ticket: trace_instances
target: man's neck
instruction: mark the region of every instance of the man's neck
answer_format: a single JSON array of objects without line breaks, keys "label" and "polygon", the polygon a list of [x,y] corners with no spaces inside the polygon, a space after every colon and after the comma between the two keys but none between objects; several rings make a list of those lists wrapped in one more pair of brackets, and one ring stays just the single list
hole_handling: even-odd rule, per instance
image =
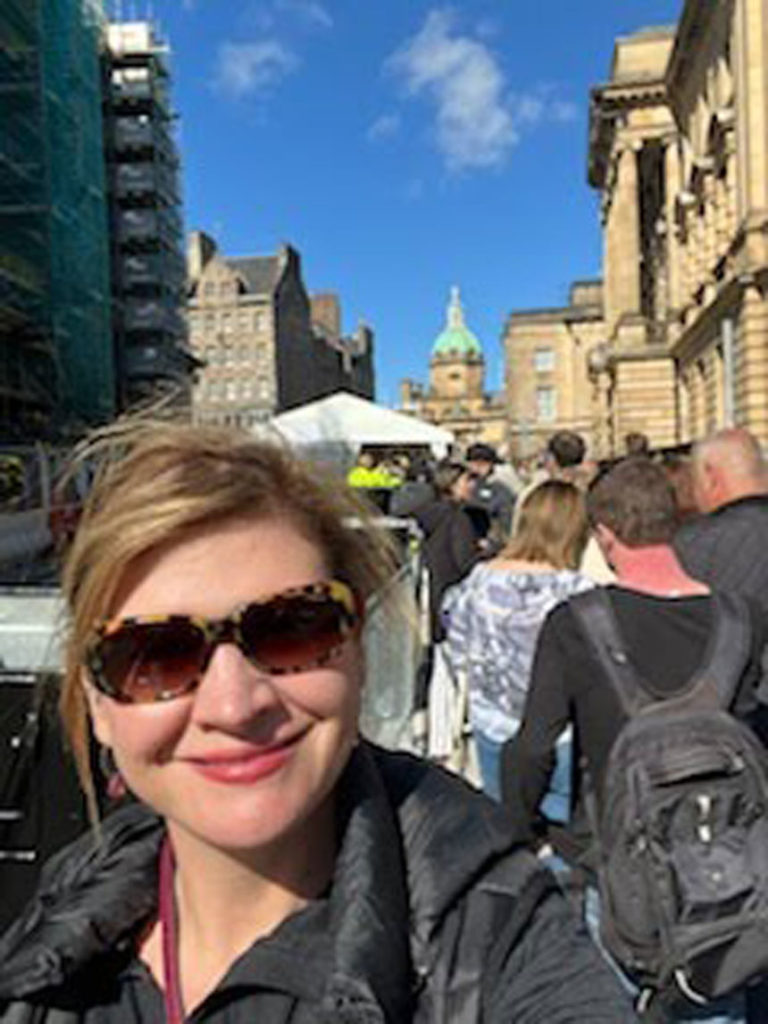
[{"label": "man's neck", "polygon": [[709,587],[691,577],[684,570],[671,546],[667,544],[658,544],[639,547],[618,546],[610,554],[618,585],[628,588],[661,597],[689,596],[709,593]]},{"label": "man's neck", "polygon": [[730,488],[727,496],[714,507],[711,511],[715,511],[740,501],[751,498],[768,497],[768,492],[763,485],[758,485],[754,483],[744,483],[742,486]]}]

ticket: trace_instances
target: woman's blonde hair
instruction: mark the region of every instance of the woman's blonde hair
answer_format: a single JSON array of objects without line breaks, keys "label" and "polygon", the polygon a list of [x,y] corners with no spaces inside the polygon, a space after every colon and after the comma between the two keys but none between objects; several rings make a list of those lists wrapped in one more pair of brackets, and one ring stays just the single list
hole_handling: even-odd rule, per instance
[{"label": "woman's blonde hair", "polygon": [[82,677],[84,653],[95,625],[110,614],[127,570],[140,557],[166,544],[182,540],[190,531],[234,519],[287,518],[321,549],[328,561],[330,574],[349,583],[363,601],[390,578],[395,561],[388,537],[373,527],[366,509],[341,482],[323,479],[314,466],[306,465],[275,443],[260,440],[239,430],[128,417],[90,436],[77,452],[73,466],[88,465],[95,475],[72,546],[64,564],[63,589],[69,615],[69,629],[65,649],[65,668],[59,710],[74,753],[86,797],[95,818],[95,790],[90,764],[90,731]]},{"label": "woman's blonde hair", "polygon": [[526,561],[545,562],[559,569],[567,568],[574,569],[578,567],[588,536],[588,523],[583,495],[575,485],[561,480],[548,480],[536,487],[525,500],[521,508],[516,533],[502,553],[502,557]]}]

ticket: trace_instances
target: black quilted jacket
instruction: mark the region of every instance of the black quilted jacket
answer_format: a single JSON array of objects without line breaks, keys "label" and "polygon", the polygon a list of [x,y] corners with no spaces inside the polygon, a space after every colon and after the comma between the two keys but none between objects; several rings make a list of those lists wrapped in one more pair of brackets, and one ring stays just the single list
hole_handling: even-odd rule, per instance
[{"label": "black quilted jacket", "polygon": [[[329,898],[290,919],[269,938],[257,942],[188,1020],[224,1024],[385,1024],[546,1024],[623,1024],[634,1019],[615,983],[547,875],[527,853],[512,851],[502,815],[492,803],[453,777],[414,758],[360,744],[346,770],[340,789],[341,846]],[[107,818],[99,847],[88,835],[60,854],[46,868],[37,898],[0,942],[0,1023],[5,1024],[160,1024],[163,1001],[146,976],[143,989],[155,998],[149,1004],[128,996],[129,979],[143,969],[134,954],[134,935],[156,911],[156,861],[163,829],[159,820],[139,805],[129,805]]]}]

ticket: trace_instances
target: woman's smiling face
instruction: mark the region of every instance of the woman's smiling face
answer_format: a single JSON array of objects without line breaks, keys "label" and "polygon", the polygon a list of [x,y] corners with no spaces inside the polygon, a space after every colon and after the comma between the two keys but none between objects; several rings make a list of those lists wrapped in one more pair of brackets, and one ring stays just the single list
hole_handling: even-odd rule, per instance
[{"label": "woman's smiling face", "polygon": [[[172,836],[180,832],[219,849],[242,852],[272,845],[300,830],[329,800],[356,740],[363,666],[356,633],[325,666],[273,677],[251,664],[232,642],[217,645],[196,689],[163,703],[122,704],[88,686],[89,703],[97,740],[110,748],[129,790],[166,819]],[[258,520],[231,520],[201,529],[140,559],[127,573],[113,617],[180,614],[219,620],[246,603],[292,588],[329,579],[331,573],[323,552],[289,518]]]}]

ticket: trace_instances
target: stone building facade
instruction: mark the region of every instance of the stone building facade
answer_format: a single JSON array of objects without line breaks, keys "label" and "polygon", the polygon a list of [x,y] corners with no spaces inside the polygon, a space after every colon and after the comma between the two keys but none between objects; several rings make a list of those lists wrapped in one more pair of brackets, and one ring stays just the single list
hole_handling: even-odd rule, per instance
[{"label": "stone building facade", "polygon": [[768,53],[768,5],[762,0],[686,0],[678,27],[648,30],[617,40],[610,81],[592,90],[590,118],[589,182],[600,191],[604,240],[605,339],[591,357],[610,447],[617,447],[624,432],[643,429],[657,446],[686,442],[727,424],[745,425],[768,444]]},{"label": "stone building facade", "polygon": [[193,417],[199,422],[232,423],[247,426],[341,389],[369,398],[374,398],[373,331],[362,324],[352,337],[341,336],[341,311],[336,295],[323,294],[315,306],[304,288],[298,251],[286,245],[275,255],[231,259],[220,254],[213,239],[201,232],[194,232],[189,238],[188,255],[190,344],[196,357],[203,363],[193,393]]},{"label": "stone building facade", "polygon": [[605,447],[602,424],[596,415],[599,405],[596,394],[597,380],[589,371],[591,354],[605,336],[602,281],[576,281],[570,289],[569,304],[561,308],[514,311],[507,319],[504,335],[509,452],[515,459],[526,459],[542,451],[552,433],[562,429],[574,430],[589,440],[592,451]]},{"label": "stone building facade", "polygon": [[507,422],[503,396],[485,393],[485,362],[480,342],[466,325],[458,287],[452,289],[445,327],[432,344],[428,387],[412,380],[403,380],[401,384],[400,409],[453,431],[459,446],[464,447],[476,441],[483,441],[507,451]]}]

